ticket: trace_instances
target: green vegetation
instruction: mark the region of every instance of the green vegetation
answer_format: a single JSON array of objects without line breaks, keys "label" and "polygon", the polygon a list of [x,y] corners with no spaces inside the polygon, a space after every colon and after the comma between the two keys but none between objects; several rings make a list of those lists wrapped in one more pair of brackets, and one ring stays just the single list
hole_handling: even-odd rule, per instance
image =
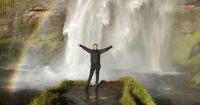
[{"label": "green vegetation", "polygon": [[192,87],[196,87],[194,88],[199,87],[200,87],[200,73],[197,73],[192,79],[192,84],[193,82]]},{"label": "green vegetation", "polygon": [[136,81],[130,77],[124,77],[119,80],[123,82],[124,82],[123,94],[120,100],[120,103],[123,105],[137,105],[135,100],[136,98],[139,99],[140,102],[145,105],[156,105],[150,95],[144,87],[144,86],[137,81]]},{"label": "green vegetation", "polygon": [[22,39],[23,38],[19,38],[9,37],[7,38],[1,38],[0,41],[0,45],[15,45],[21,43]]},{"label": "green vegetation", "polygon": [[[10,30],[4,29],[5,33],[1,33],[4,34],[0,39],[0,46],[3,46],[3,48],[11,48],[10,46],[15,46],[12,48],[16,50],[13,54],[17,54],[20,47],[17,46],[26,41],[29,34],[30,35],[31,34],[33,30],[37,30],[36,34],[37,34],[35,39],[30,41],[31,42],[31,46],[30,52],[36,55],[38,55],[38,58],[40,58],[42,63],[47,63],[47,64],[53,59],[55,59],[58,52],[60,53],[65,44],[63,35],[62,34],[62,30],[63,26],[59,25],[61,24],[59,18],[58,20],[54,20],[53,23],[49,22],[43,22],[44,26],[37,27],[37,24],[36,24],[40,17],[40,13],[36,14],[30,11],[26,11],[31,8],[38,7],[45,8],[49,6],[54,0],[0,0],[0,16],[2,16],[1,21],[3,22],[2,26],[5,27],[9,26],[8,29]],[[8,50],[1,49],[0,54],[0,60],[5,58],[5,59],[9,56],[11,56],[7,54],[12,54]],[[15,28],[14,32],[9,28]],[[28,13],[33,14],[34,15],[30,15],[31,17],[29,17]],[[33,18],[34,21],[32,21],[32,17]]]},{"label": "green vegetation", "polygon": [[48,52],[52,52],[55,51],[60,48],[64,46],[64,42],[62,41],[57,40],[55,39],[59,37],[54,34],[49,34],[51,35],[42,35],[42,37],[35,40],[37,41],[34,41],[34,45],[33,46],[35,50],[42,53],[44,49],[44,47],[47,47],[48,48]]},{"label": "green vegetation", "polygon": [[57,105],[55,104],[59,101],[59,97],[60,99],[59,93],[50,91],[48,90],[46,90],[46,91],[42,93],[42,95],[34,99],[32,103],[29,105]]},{"label": "green vegetation", "polygon": [[61,99],[62,99],[61,95],[63,92],[67,92],[70,88],[71,86],[75,85],[79,85],[86,84],[86,81],[70,81],[66,80],[66,81],[61,82],[61,84],[57,87],[45,90],[40,96],[34,98],[32,102],[31,101],[30,105],[60,105]]},{"label": "green vegetation", "polygon": [[[47,62],[51,61],[53,55],[54,57],[64,46],[65,45],[64,36],[60,33],[59,28],[51,27],[46,29],[46,32],[43,32],[38,35],[38,37],[36,34],[36,38],[32,40],[31,48],[33,48],[34,53],[35,53],[43,59],[43,62]],[[26,36],[18,35],[14,37],[8,37],[0,38],[0,46],[5,46],[6,49],[6,46],[17,46],[26,41],[27,40]],[[1,50],[0,53],[0,60],[9,56],[7,51],[5,50]],[[16,48],[18,47],[13,47]],[[14,50],[13,48],[12,50]]]},{"label": "green vegetation", "polygon": [[62,90],[67,90],[73,85],[83,85],[87,83],[88,82],[80,80],[78,81],[65,81],[61,82],[61,84],[56,88],[61,90],[64,91]]},{"label": "green vegetation", "polygon": [[59,27],[49,27],[49,28],[42,31],[43,32],[38,35],[37,34],[33,42],[33,47],[35,50],[36,51],[40,53],[47,52],[51,52],[49,53],[55,52],[64,46],[65,43],[64,42],[62,33],[59,33],[63,31],[60,31]]},{"label": "green vegetation", "polygon": [[[120,81],[124,83],[123,92],[123,94],[120,100],[121,105],[137,105],[136,98],[144,105],[156,105],[151,97],[145,88],[141,84],[130,77],[124,77],[119,80]],[[76,85],[85,85],[86,83],[86,81],[64,81],[57,87],[45,90],[40,96],[34,98],[30,105],[59,105],[59,102],[61,102],[61,98],[62,98],[60,95],[65,92],[67,92],[70,88],[71,86]]]},{"label": "green vegetation", "polygon": [[[0,60],[5,60],[9,57],[16,56],[14,55],[18,53],[15,53],[16,50],[18,45],[20,45],[20,43],[21,43],[23,39],[21,38],[7,37],[5,38],[1,38],[0,41],[0,48],[1,46],[0,55]],[[12,49],[9,49],[8,51],[8,47],[12,47]]]},{"label": "green vegetation", "polygon": [[191,51],[193,46],[198,43],[199,40],[200,42],[200,28],[198,31],[191,35],[185,35],[177,37],[175,41],[173,43],[173,54],[172,59],[174,59],[175,63],[179,64],[183,66],[196,66],[200,65],[200,55],[197,56],[191,59],[188,59],[188,57]]},{"label": "green vegetation", "polygon": [[28,3],[28,7],[33,8],[40,6],[41,5],[37,2],[35,1],[31,1]]},{"label": "green vegetation", "polygon": [[48,62],[52,61],[53,57],[57,56],[62,50],[63,49],[65,44],[64,37],[63,35],[59,33],[61,31],[53,30],[53,32],[51,31],[47,32],[49,33],[43,32],[45,33],[40,33],[40,35],[36,37],[33,41],[32,46],[31,44],[31,48],[33,48],[34,53],[36,53],[41,59],[42,63],[50,63]]},{"label": "green vegetation", "polygon": [[40,6],[44,5],[42,3],[43,2],[52,2],[48,0],[42,0],[42,1],[41,3],[41,0],[0,0],[0,13],[12,13],[16,11],[28,9],[26,8],[32,8]]},{"label": "green vegetation", "polygon": [[12,10],[12,5],[14,0],[0,0],[0,13],[11,12]]},{"label": "green vegetation", "polygon": [[8,56],[4,53],[2,52],[0,52],[0,53],[0,60],[1,60],[6,57]]}]

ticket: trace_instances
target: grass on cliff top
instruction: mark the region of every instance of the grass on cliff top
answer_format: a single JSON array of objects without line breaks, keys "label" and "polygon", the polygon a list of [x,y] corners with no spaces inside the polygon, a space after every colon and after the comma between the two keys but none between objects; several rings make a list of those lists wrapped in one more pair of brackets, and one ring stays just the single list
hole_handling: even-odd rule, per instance
[{"label": "grass on cliff top", "polygon": [[[123,95],[121,97],[119,101],[121,104],[122,105],[137,105],[136,98],[144,105],[156,105],[148,92],[144,87],[144,86],[130,77],[124,77],[119,80],[119,81],[124,83],[123,91]],[[28,105],[59,105],[61,101],[61,95],[63,92],[67,92],[71,86],[76,85],[85,85],[86,83],[86,81],[64,81],[57,87],[45,90],[40,96],[34,98],[32,102]]]},{"label": "grass on cliff top", "polygon": [[200,28],[197,32],[191,35],[185,35],[177,37],[175,41],[173,43],[173,58],[172,58],[175,62],[175,63],[179,64],[183,66],[195,66],[200,65],[200,55],[198,55],[195,57],[191,59],[188,59],[188,57],[191,51],[192,51],[192,47],[200,41]]},{"label": "grass on cliff top", "polygon": [[144,105],[156,105],[154,101],[148,92],[142,84],[141,84],[137,81],[130,77],[124,77],[122,78],[118,81],[122,81],[124,83],[123,94],[120,100],[121,105],[137,105],[136,100],[137,99]]},{"label": "grass on cliff top", "polygon": [[200,87],[200,72],[196,74],[192,79],[192,87],[196,88]]},{"label": "grass on cliff top", "polygon": [[51,88],[46,90],[42,92],[40,96],[35,97],[29,105],[60,105],[62,101],[61,99],[62,99],[61,95],[63,92],[67,92],[69,88],[73,85],[86,84],[86,81],[69,81],[68,80],[61,82],[61,84],[57,87]]}]

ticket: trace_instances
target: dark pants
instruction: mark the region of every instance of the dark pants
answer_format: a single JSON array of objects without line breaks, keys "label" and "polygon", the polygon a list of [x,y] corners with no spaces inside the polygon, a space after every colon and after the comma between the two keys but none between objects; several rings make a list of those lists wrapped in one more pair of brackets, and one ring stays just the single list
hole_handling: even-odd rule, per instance
[{"label": "dark pants", "polygon": [[90,83],[95,70],[96,70],[96,86],[98,86],[99,78],[99,73],[101,66],[100,64],[91,64],[89,78],[88,77],[87,87],[88,87]]}]

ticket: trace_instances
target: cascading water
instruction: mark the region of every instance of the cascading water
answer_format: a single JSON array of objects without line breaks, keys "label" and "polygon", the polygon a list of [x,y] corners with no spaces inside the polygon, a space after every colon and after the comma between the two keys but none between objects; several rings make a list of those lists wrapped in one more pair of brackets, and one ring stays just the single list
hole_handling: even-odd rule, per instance
[{"label": "cascading water", "polygon": [[[32,56],[28,56],[26,63],[32,65],[29,69],[26,65],[21,65],[21,72],[19,78],[15,87],[38,88],[45,87],[59,82],[65,79],[87,79],[89,74],[90,61],[89,60],[90,55],[79,47],[78,44],[82,44],[88,47],[92,47],[93,43],[97,43],[101,49],[108,46],[113,45],[112,49],[102,55],[101,65],[100,79],[104,79],[108,80],[117,79],[122,76],[127,75],[132,75],[137,78],[135,75],[137,71],[158,73],[162,72],[161,61],[163,54],[167,52],[167,45],[169,37],[171,33],[172,20],[172,14],[177,0],[106,0],[68,0],[67,7],[67,16],[65,24],[63,31],[64,35],[67,35],[68,37],[66,45],[66,54],[65,63],[55,67],[49,66],[47,65],[43,67],[40,66],[36,67],[37,63],[37,59],[34,57],[34,61]],[[60,7],[59,3],[64,4],[60,1],[66,1],[64,0],[60,0],[56,7]],[[47,21],[48,24],[51,21]],[[34,63],[30,63],[31,60]],[[144,78],[141,75],[140,78]],[[34,77],[37,75],[37,78]]]},{"label": "cascading water", "polygon": [[159,0],[77,0],[73,1],[73,5],[68,6],[68,12],[70,13],[66,20],[64,31],[64,35],[68,35],[68,42],[66,46],[66,65],[70,65],[72,68],[82,64],[89,64],[89,54],[87,55],[82,49],[78,47],[78,44],[82,44],[86,46],[91,48],[93,43],[97,43],[100,48],[106,47],[113,44],[114,48],[105,54],[105,58],[103,54],[102,62],[104,69],[110,70],[126,68],[131,68],[137,70],[145,70],[157,72],[161,71],[160,65],[162,52],[167,48],[165,43],[171,32],[172,21],[171,16],[175,5],[177,0],[167,0],[163,1]]}]

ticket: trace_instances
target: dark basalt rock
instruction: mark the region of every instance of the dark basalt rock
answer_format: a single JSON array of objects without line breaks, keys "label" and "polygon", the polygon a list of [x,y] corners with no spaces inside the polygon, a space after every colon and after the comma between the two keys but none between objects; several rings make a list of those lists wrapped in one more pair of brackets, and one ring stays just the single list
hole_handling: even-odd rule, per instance
[{"label": "dark basalt rock", "polygon": [[85,85],[78,85],[72,86],[72,88],[66,93],[62,95],[64,97],[65,101],[66,104],[67,102],[67,105],[101,105],[120,105],[119,100],[119,99],[122,94],[123,87],[123,83],[122,83],[118,81],[101,81],[99,85],[98,91],[97,89],[96,91],[96,86],[90,86],[89,90],[87,91],[85,91]]}]

